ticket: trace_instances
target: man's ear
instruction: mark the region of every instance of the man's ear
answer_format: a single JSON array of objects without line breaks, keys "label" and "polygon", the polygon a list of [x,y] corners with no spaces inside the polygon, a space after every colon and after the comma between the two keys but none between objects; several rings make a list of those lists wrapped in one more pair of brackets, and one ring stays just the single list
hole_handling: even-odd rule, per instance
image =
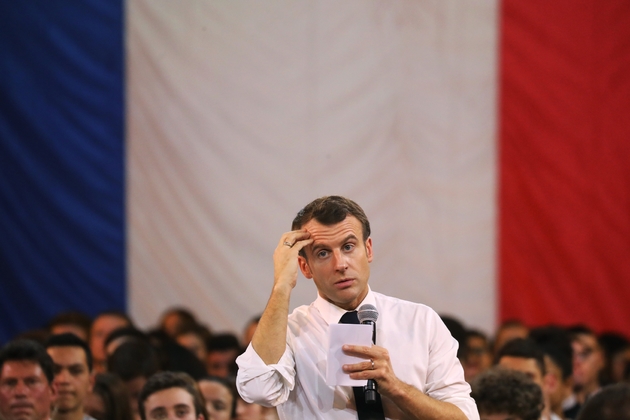
[{"label": "man's ear", "polygon": [[299,255],[298,256],[298,263],[301,271],[304,276],[308,279],[312,279],[312,274],[306,258]]},{"label": "man's ear", "polygon": [[366,253],[368,261],[369,262],[371,263],[373,258],[372,247],[372,241],[371,237],[368,237],[368,238],[365,242]]},{"label": "man's ear", "polygon": [[546,373],[543,378],[543,385],[546,389],[547,393],[552,393],[559,385],[559,381],[557,376],[553,373]]}]

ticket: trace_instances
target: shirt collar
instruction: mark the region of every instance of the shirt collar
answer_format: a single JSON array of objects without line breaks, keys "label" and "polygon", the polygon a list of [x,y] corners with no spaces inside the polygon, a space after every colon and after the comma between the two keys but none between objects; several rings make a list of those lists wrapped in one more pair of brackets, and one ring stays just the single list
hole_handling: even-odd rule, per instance
[{"label": "shirt collar", "polygon": [[[337,324],[341,318],[347,311],[327,301],[318,294],[317,298],[312,304],[319,312],[328,325],[333,324]],[[364,299],[357,307],[357,309],[364,304],[371,304],[375,306],[375,297],[368,285],[368,292]]]}]

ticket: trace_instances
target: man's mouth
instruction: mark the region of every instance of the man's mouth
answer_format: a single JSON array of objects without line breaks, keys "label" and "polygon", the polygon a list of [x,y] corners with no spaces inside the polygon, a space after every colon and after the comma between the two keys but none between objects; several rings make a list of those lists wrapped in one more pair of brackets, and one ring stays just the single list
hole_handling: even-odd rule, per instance
[{"label": "man's mouth", "polygon": [[25,403],[18,403],[10,405],[10,410],[13,411],[20,411],[31,410],[34,408],[33,404],[24,402]]},{"label": "man's mouth", "polygon": [[335,286],[338,288],[343,288],[348,287],[353,284],[354,279],[350,278],[345,278],[347,279],[343,279],[335,283]]}]

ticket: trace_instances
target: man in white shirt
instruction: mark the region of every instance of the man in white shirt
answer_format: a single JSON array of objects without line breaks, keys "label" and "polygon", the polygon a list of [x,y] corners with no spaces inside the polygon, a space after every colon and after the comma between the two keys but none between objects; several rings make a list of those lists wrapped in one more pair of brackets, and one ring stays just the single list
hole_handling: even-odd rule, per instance
[{"label": "man in white shirt", "polygon": [[[363,358],[364,362],[343,366],[352,379],[374,379],[382,399],[385,419],[479,419],[475,403],[470,397],[470,388],[464,379],[463,370],[456,356],[457,344],[437,314],[426,306],[393,298],[371,291],[368,285],[372,248],[369,222],[362,209],[353,201],[335,195],[315,200],[300,211],[294,220],[291,232],[283,234],[274,253],[274,283],[271,295],[248,350],[236,360],[239,366],[237,382],[238,390],[246,401],[276,406],[281,419],[357,419],[357,410],[352,388],[326,385],[327,330],[329,325],[338,323],[343,314],[367,303],[374,305],[379,313],[376,345],[370,347],[351,345],[344,346],[345,353]],[[299,307],[289,316],[290,294],[297,281],[298,267],[306,278],[314,280],[319,296],[311,305]]]}]

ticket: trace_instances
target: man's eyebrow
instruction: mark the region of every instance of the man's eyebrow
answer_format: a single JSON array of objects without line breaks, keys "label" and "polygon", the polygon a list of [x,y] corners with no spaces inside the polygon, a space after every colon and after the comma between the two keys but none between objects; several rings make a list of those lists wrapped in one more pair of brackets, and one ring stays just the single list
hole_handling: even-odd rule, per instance
[{"label": "man's eyebrow", "polygon": [[[348,235],[341,241],[343,245],[344,244],[348,242],[349,240],[353,239],[358,240],[357,236],[352,233]],[[326,248],[327,246],[323,244],[319,243],[314,243],[312,246],[312,252],[316,251],[321,248]]]},{"label": "man's eyebrow", "polygon": [[158,406],[160,407],[155,407],[155,408],[151,410],[150,414],[151,416],[155,416],[162,413],[166,412],[166,408],[162,406]]}]

